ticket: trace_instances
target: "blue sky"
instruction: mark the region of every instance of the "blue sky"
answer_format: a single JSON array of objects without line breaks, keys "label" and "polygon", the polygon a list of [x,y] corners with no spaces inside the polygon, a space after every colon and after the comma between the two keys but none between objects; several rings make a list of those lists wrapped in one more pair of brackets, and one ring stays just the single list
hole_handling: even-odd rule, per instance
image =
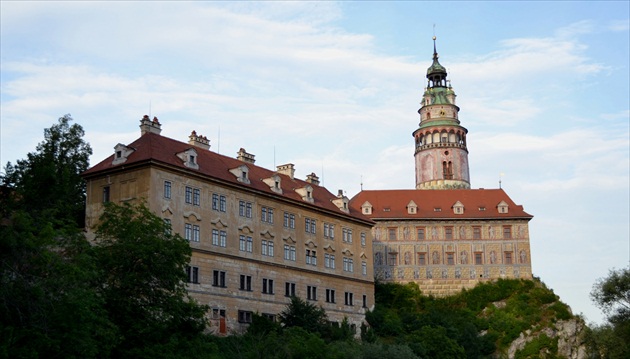
[{"label": "blue sky", "polygon": [[467,127],[472,188],[497,188],[500,172],[504,190],[535,217],[530,224],[533,271],[578,313],[582,313],[591,321],[601,322],[602,314],[591,303],[588,295],[595,280],[606,275],[609,268],[627,266],[630,258],[629,229],[630,46],[629,5],[628,1],[604,2],[242,2],[1,2],[0,76],[1,164],[24,157],[43,139],[43,131],[67,112],[83,126],[94,151],[92,165],[111,154],[116,143],[129,143],[139,136],[138,124],[144,113],[159,117],[165,136],[185,141],[193,129],[211,140],[211,149],[233,157],[241,147],[256,155],[257,164],[269,168],[289,162],[296,164],[296,175],[303,178],[311,172],[317,173],[331,192],[343,188],[350,197],[362,189],[414,188],[413,131],[417,128],[419,104],[432,54],[434,30],[441,64],[446,67],[457,97],[462,125]]}]

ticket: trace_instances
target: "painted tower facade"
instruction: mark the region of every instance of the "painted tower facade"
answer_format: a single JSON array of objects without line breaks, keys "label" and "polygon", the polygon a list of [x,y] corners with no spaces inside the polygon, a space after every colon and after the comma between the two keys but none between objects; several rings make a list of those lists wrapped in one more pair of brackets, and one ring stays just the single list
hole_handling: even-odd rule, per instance
[{"label": "painted tower facade", "polygon": [[468,154],[466,142],[467,129],[460,125],[458,117],[459,108],[456,104],[456,96],[447,78],[447,71],[439,62],[434,38],[434,44],[433,63],[427,70],[428,83],[421,102],[422,107],[418,111],[420,118],[419,128],[414,131],[415,149],[416,189],[470,189]]}]

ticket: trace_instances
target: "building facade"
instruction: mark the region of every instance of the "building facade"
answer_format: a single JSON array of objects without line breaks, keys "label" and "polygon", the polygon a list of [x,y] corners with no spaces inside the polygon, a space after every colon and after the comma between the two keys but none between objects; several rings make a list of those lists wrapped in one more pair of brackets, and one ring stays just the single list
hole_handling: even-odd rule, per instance
[{"label": "building facade", "polygon": [[313,172],[304,181],[294,177],[294,164],[280,165],[273,171],[255,165],[255,156],[241,149],[234,159],[211,151],[208,139],[191,132],[188,144],[162,136],[160,121],[145,116],[141,121],[141,137],[129,145],[119,144],[115,146],[114,154],[83,173],[87,183],[86,228],[94,228],[103,209],[103,202],[145,201],[153,212],[171,224],[173,230],[189,241],[193,252],[188,270],[188,292],[202,304],[209,305],[210,330],[218,334],[243,331],[255,312],[273,318],[284,309],[292,296],[298,296],[324,308],[331,322],[341,322],[345,316],[357,328],[363,322],[365,313],[374,303],[374,282],[371,228],[374,223],[359,211],[349,207],[349,199],[341,193],[334,195],[319,184],[318,178]]},{"label": "building facade", "polygon": [[455,94],[447,79],[446,69],[439,63],[434,39],[433,63],[427,70],[428,85],[423,94],[419,127],[413,133],[415,143],[416,189],[404,190],[363,190],[351,199],[350,206],[376,222],[373,231],[374,272],[377,279],[386,282],[416,282],[425,293],[437,295],[449,295],[474,286],[479,282],[501,278],[532,278],[528,223],[533,217],[516,204],[502,189],[470,189],[470,182],[466,138],[468,130],[459,124],[459,108],[455,103]]}]

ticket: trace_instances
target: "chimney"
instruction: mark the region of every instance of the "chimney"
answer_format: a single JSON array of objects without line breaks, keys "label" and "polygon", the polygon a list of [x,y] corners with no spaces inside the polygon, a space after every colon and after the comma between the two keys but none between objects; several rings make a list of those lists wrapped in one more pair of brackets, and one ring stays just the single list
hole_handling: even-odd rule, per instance
[{"label": "chimney", "polygon": [[154,133],[159,135],[161,132],[161,125],[158,120],[156,116],[151,121],[148,115],[144,115],[140,122],[141,135],[143,135],[147,133]]},{"label": "chimney", "polygon": [[337,196],[338,198],[342,198],[344,196],[343,194],[343,190],[341,189],[338,190],[338,194]]},{"label": "chimney", "polygon": [[306,182],[310,183],[314,185],[318,185],[320,184],[319,177],[314,173],[312,173],[308,175],[307,176]]},{"label": "chimney", "polygon": [[210,141],[207,137],[199,135],[198,137],[197,133],[194,129],[189,137],[189,144],[203,149],[208,150],[210,149]]},{"label": "chimney", "polygon": [[288,163],[290,164],[286,164],[277,166],[277,172],[289,176],[292,180],[294,177],[295,170],[294,168],[294,164]]},{"label": "chimney", "polygon": [[240,148],[239,152],[237,152],[237,159],[243,162],[245,162],[253,164],[255,163],[255,155],[249,153],[248,154],[244,148]]}]

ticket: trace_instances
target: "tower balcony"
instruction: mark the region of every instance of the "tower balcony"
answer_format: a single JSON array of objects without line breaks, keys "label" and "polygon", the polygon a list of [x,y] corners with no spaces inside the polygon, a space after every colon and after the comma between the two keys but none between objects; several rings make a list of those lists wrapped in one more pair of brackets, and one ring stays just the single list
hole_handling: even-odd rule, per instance
[{"label": "tower balcony", "polygon": [[437,143],[421,144],[417,144],[416,147],[416,153],[419,151],[427,149],[436,148],[459,148],[463,149],[467,152],[468,152],[465,144],[463,143],[447,142],[435,142]]}]

